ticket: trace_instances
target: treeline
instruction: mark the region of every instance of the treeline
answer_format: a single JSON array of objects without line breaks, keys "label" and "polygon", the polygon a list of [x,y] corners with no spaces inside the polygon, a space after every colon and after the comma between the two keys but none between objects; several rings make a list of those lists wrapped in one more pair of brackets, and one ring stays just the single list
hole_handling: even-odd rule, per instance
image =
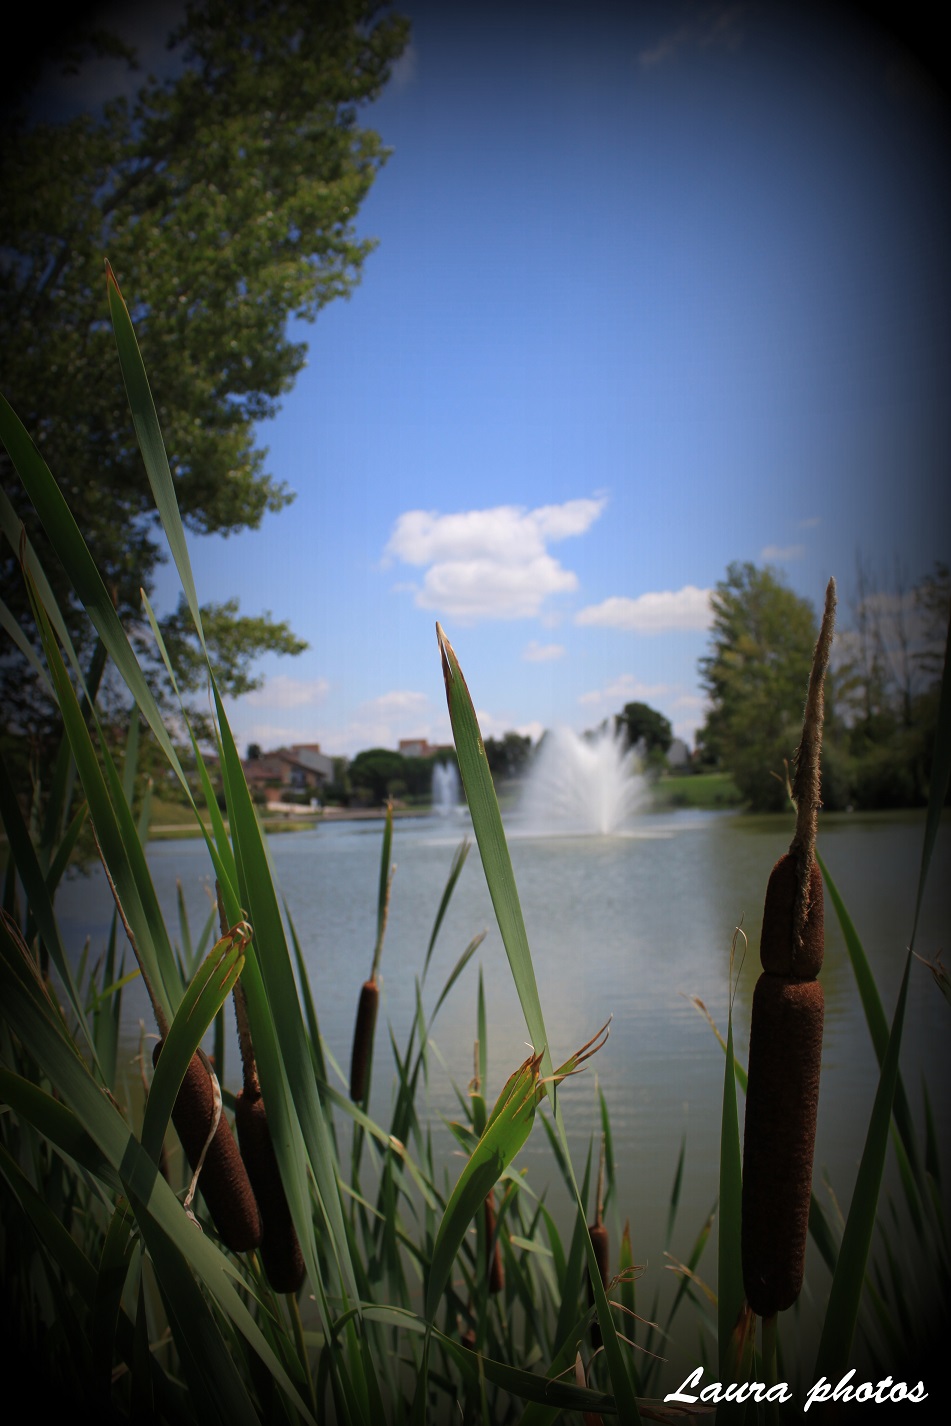
[{"label": "treeline", "polygon": [[[927,802],[951,590],[948,566],[937,564],[931,574],[913,586],[897,572],[888,585],[873,579],[866,565],[859,563],[851,605],[842,606],[827,689],[821,801],[828,810],[918,807]],[[817,630],[816,612],[810,602],[793,593],[774,569],[734,563],[714,591],[710,653],[700,663],[701,680],[712,705],[697,740],[700,763],[729,772],[751,810],[781,810],[787,806],[786,773],[795,755],[805,687]]]},{"label": "treeline", "polygon": [[[390,798],[411,803],[428,803],[431,798],[436,767],[440,764],[457,766],[455,750],[451,746],[426,757],[409,756],[382,747],[361,751],[349,762],[344,758],[334,759],[334,779],[321,793],[324,803],[346,806],[375,806]],[[524,770],[531,755],[531,738],[512,731],[498,739],[489,737],[484,744],[489,767],[497,784],[517,777]]]}]

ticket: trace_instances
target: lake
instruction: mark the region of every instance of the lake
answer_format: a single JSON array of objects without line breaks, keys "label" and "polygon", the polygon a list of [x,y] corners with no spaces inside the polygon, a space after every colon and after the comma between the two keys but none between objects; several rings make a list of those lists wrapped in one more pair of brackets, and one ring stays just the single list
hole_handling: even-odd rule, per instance
[{"label": "lake", "polygon": [[[618,1202],[608,1221],[615,1253],[619,1228],[630,1218],[636,1262],[648,1265],[648,1297],[663,1274],[663,1230],[681,1140],[687,1138],[685,1179],[673,1250],[684,1257],[715,1200],[724,1058],[712,1031],[690,1000],[698,996],[726,1034],[731,938],[740,923],[750,942],[735,988],[734,1026],[738,1056],[745,1062],[764,893],[770,869],[792,835],[792,819],[681,811],[641,815],[631,836],[543,837],[511,833],[511,851],[555,1064],[566,1058],[612,1016],[608,1043],[584,1071],[560,1090],[579,1175],[590,1135],[599,1133],[597,1088],[608,1103],[617,1167]],[[371,968],[383,821],[327,821],[315,830],[270,839],[276,874],[304,947],[322,1032],[331,1055],[347,1074],[358,993]],[[483,967],[488,1007],[489,1103],[527,1052],[524,1025],[474,845],[442,928],[423,993],[428,1010],[470,939],[484,928],[489,933],[437,1017],[432,1038],[445,1069],[433,1058],[428,1097],[435,1131],[452,1165],[452,1141],[440,1118],[459,1113],[453,1082],[464,1093],[472,1074],[478,968]],[[889,1019],[893,1010],[912,924],[923,829],[922,815],[823,815],[818,845],[865,945]],[[392,855],[396,868],[381,969],[383,986],[370,1112],[386,1124],[393,1081],[386,1024],[404,1046],[430,933],[455,849],[469,828],[465,813],[395,821]],[[826,1013],[815,1183],[827,1206],[819,1176],[826,1171],[840,1205],[848,1206],[877,1082],[877,1068],[844,943],[827,895],[824,983]],[[947,1072],[949,1008],[924,965],[914,965],[902,1050],[902,1073],[917,1120],[921,1123],[921,1075],[927,1071],[940,1144],[951,1145],[951,1097]],[[177,927],[176,883],[182,883],[194,935],[209,913],[212,872],[202,841],[153,842],[148,857],[161,903]],[[112,910],[100,873],[66,884],[57,903],[68,945],[103,944]],[[946,945],[951,918],[951,827],[946,820],[940,831],[915,948],[927,958]],[[537,1127],[520,1159],[536,1191],[556,1175],[544,1133]],[[130,1057],[136,1052],[139,1016],[153,1029],[145,993],[137,982],[126,991],[126,1039]],[[715,1284],[715,1243],[711,1239],[700,1274]],[[225,1081],[237,1088],[238,1056],[230,1049]],[[567,1204],[559,1183],[552,1205],[566,1222]],[[815,1285],[823,1276],[811,1258],[808,1272]]]}]

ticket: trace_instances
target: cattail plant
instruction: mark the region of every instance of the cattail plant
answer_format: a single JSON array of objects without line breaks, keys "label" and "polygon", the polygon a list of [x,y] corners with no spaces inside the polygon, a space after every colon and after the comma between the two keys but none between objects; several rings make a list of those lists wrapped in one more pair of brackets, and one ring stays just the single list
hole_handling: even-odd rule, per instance
[{"label": "cattail plant", "polygon": [[[227,1120],[222,1112],[220,1087],[206,1056],[198,1050],[189,1063],[172,1112],[172,1119],[188,1161],[200,1183],[202,1194],[222,1241],[234,1252],[247,1251],[260,1246],[262,1234],[261,1214],[244,1163]],[[153,1049],[153,1064],[157,1064],[164,1040],[160,1039]]]},{"label": "cattail plant", "polygon": [[379,1001],[379,984],[374,970],[370,978],[362,985],[358,1005],[351,1056],[350,1089],[351,1100],[361,1105],[367,1096],[372,1052]]},{"label": "cattail plant", "polygon": [[236,1101],[235,1120],[242,1157],[259,1205],[262,1219],[261,1256],[265,1273],[272,1288],[279,1293],[296,1293],[304,1281],[306,1269],[298,1237],[293,1223],[271,1137],[264,1101],[255,1077],[256,1090],[246,1082]]},{"label": "cattail plant", "polygon": [[801,1291],[810,1205],[823,1028],[823,991],[816,979],[823,957],[822,877],[814,853],[819,805],[824,680],[832,642],[836,584],[830,579],[811,671],[792,792],[797,809],[796,829],[788,852],[773,866],[766,893],[760,955],[763,970],[753,997],[745,1122],[742,1198],[742,1256],[744,1287],[749,1308],[767,1319],[792,1305]]},{"label": "cattail plant", "polygon": [[504,1271],[501,1252],[501,1246],[497,1231],[497,1221],[494,1190],[490,1190],[484,1201],[484,1224],[486,1243],[486,1254],[487,1284],[489,1293],[495,1295],[504,1290]]},{"label": "cattail plant", "polygon": [[[306,1268],[281,1177],[273,1145],[255,1060],[245,993],[240,980],[232,987],[243,1075],[243,1086],[236,1099],[235,1120],[241,1155],[260,1210],[262,1225],[260,1244],[262,1262],[268,1283],[278,1293],[296,1293],[304,1281]],[[220,924],[223,936],[229,932],[219,885],[217,891]]]},{"label": "cattail plant", "polygon": [[[606,1290],[610,1277],[610,1250],[608,1230],[603,1222],[603,1192],[605,1153],[605,1142],[602,1134],[597,1185],[595,1220],[588,1228],[601,1282]],[[600,1347],[602,1340],[600,1327],[596,1319],[591,1325],[591,1340],[595,1348]],[[589,1306],[594,1304],[595,1297],[589,1269],[587,1284]]]},{"label": "cattail plant", "polygon": [[358,1105],[364,1104],[368,1096],[375,1027],[379,1004],[379,968],[388,916],[390,893],[395,866],[391,867],[389,861],[392,836],[393,806],[388,801],[381,864],[377,935],[369,979],[362,986],[358,1003],[351,1057],[350,1097]]},{"label": "cattail plant", "polygon": [[[223,1243],[236,1253],[257,1247],[261,1240],[261,1220],[255,1196],[228,1121],[223,1115],[220,1085],[207,1056],[199,1049],[189,1062],[172,1111],[172,1120],[194,1175],[184,1205],[188,1209],[200,1174],[203,1197]],[[95,833],[94,840],[120,920],[138,964],[153,1009],[160,1036],[152,1051],[153,1066],[157,1064],[170,1025],[163,1005],[154,989]]]}]

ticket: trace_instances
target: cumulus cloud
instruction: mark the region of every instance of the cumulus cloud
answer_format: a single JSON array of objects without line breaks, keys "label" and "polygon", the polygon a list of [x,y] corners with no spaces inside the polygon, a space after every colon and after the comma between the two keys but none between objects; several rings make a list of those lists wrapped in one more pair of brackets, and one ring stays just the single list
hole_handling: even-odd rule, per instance
[{"label": "cumulus cloud", "polygon": [[523,650],[522,659],[531,662],[545,662],[555,660],[563,657],[566,651],[563,645],[553,643],[543,645],[533,640]]},{"label": "cumulus cloud", "polygon": [[685,48],[708,49],[714,47],[737,48],[743,40],[742,16],[744,8],[742,4],[708,6],[693,18],[666,32],[652,45],[639,53],[638,60],[641,69],[653,69],[669,61]]},{"label": "cumulus cloud", "polygon": [[579,695],[578,702],[585,706],[596,706],[608,703],[647,702],[664,697],[670,692],[669,684],[648,684],[625,672],[602,689],[592,690]]},{"label": "cumulus cloud", "polygon": [[782,563],[794,561],[803,557],[806,552],[805,546],[800,543],[787,546],[768,545],[762,549],[760,557],[763,562],[777,562]]},{"label": "cumulus cloud", "polygon": [[403,513],[397,520],[384,553],[384,564],[397,560],[426,570],[414,597],[417,606],[469,623],[482,619],[511,619],[537,616],[547,598],[577,589],[577,576],[548,552],[548,544],[585,533],[600,515],[606,503],[605,498],[589,498],[529,510],[513,505],[448,514],[418,510]]},{"label": "cumulus cloud", "polygon": [[393,690],[361,704],[361,711],[374,717],[401,717],[417,715],[429,708],[429,699],[425,693],[408,690]]},{"label": "cumulus cloud", "polygon": [[353,757],[357,752],[373,747],[395,749],[402,738],[425,739],[436,746],[451,743],[452,734],[444,704],[435,705],[425,693],[412,690],[391,690],[359,704],[348,716],[346,722],[331,728],[321,728],[321,742],[330,750]]},{"label": "cumulus cloud", "polygon": [[321,704],[329,689],[329,683],[325,678],[298,679],[282,674],[269,677],[263,686],[245,695],[245,702],[252,706],[273,709],[284,709]]},{"label": "cumulus cloud", "polygon": [[710,590],[688,585],[677,591],[663,591],[649,592],[634,598],[613,595],[599,604],[586,607],[575,616],[575,623],[582,626],[614,627],[623,630],[649,634],[681,630],[706,630],[711,624]]}]

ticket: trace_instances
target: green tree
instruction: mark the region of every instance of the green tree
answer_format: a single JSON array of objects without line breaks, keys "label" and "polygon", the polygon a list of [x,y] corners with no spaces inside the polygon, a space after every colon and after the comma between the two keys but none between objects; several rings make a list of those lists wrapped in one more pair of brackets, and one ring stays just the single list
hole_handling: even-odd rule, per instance
[{"label": "green tree", "polygon": [[[129,302],[157,404],[184,520],[192,531],[227,533],[259,525],[265,513],[282,510],[293,495],[266,467],[266,449],[256,443],[256,424],[274,414],[305,360],[306,346],[287,337],[288,318],[313,320],[329,301],[349,294],[374,243],[355,236],[354,219],[387,153],[378,134],[357,124],[357,108],[378,96],[408,39],[408,24],[370,0],[190,0],[171,42],[179,64],[171,79],[146,78],[133,99],[120,98],[61,123],[39,122],[25,110],[9,118],[0,137],[4,259],[0,266],[0,387],[30,431],[58,480],[123,616],[140,619],[139,589],[150,589],[159,555],[152,501],[128,412],[108,321],[103,262],[108,256]],[[227,650],[234,670],[262,647],[288,648],[284,626],[237,624]],[[4,455],[0,477],[36,543],[66,612],[70,598]],[[5,592],[18,589],[15,551],[3,546],[2,573]],[[23,701],[18,669],[4,679],[5,703]],[[73,632],[82,647],[86,623],[73,612]],[[86,45],[86,54],[117,45],[99,38]],[[218,626],[238,611],[228,604],[217,609]],[[70,46],[71,64],[84,49],[78,42]],[[15,612],[26,618],[22,590]]]},{"label": "green tree", "polygon": [[524,771],[531,753],[531,737],[509,730],[500,740],[490,736],[484,743],[487,762],[494,779],[517,777]]},{"label": "green tree", "polygon": [[658,754],[662,757],[668,750],[673,739],[671,723],[660,713],[643,702],[632,702],[625,705],[621,713],[615,716],[615,731],[623,729],[629,746],[634,746],[643,741],[645,752],[649,758]]},{"label": "green tree", "polygon": [[402,754],[386,749],[376,748],[362,751],[351,761],[348,771],[351,787],[363,794],[363,800],[369,803],[382,803],[390,795],[400,795],[406,788],[406,760]]},{"label": "green tree", "polygon": [[756,810],[780,810],[786,805],[784,760],[791,760],[799,740],[804,699],[817,632],[816,618],[812,605],[789,589],[775,570],[733,562],[712,595],[711,653],[700,660],[701,682],[712,704],[700,737],[705,754],[729,770],[745,800]]}]

